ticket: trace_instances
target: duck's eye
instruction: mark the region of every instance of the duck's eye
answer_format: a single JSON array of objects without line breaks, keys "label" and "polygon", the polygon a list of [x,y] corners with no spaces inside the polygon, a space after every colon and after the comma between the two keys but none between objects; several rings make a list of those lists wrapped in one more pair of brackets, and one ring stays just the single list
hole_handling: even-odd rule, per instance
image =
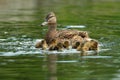
[{"label": "duck's eye", "polygon": [[56,17],[54,16],[48,16],[48,18],[47,16],[45,20],[47,21],[51,18]]}]

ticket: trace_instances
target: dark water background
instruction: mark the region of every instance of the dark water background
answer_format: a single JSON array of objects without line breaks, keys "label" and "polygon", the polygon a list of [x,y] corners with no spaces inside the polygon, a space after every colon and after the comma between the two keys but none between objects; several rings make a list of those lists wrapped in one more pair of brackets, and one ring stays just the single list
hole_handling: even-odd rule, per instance
[{"label": "dark water background", "polygon": [[[120,0],[0,0],[0,80],[120,80]],[[83,25],[87,27],[78,30],[84,30],[89,32],[90,37],[98,40],[102,46],[103,49],[111,49],[107,51],[100,52],[100,54],[96,56],[84,56],[82,57],[78,54],[48,54],[42,53],[39,49],[35,49],[34,46],[35,42],[39,39],[44,38],[45,32],[46,34],[47,27],[41,27],[39,26],[43,21],[44,16],[50,11],[54,11],[56,13],[58,20],[58,27],[61,28],[65,28],[65,26],[70,25]]]}]

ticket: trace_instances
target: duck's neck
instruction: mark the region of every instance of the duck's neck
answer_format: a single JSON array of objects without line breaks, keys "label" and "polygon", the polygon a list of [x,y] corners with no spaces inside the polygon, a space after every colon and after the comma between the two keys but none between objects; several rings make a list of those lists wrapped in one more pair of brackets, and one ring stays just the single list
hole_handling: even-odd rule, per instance
[{"label": "duck's neck", "polygon": [[57,29],[56,31],[57,25],[58,24],[49,24],[48,29],[48,31],[46,35],[46,38],[45,38],[48,44],[50,43],[50,41],[56,37]]},{"label": "duck's neck", "polygon": [[57,25],[56,23],[52,23],[50,24],[49,24],[48,28],[48,32],[51,32],[49,33],[56,31]]}]

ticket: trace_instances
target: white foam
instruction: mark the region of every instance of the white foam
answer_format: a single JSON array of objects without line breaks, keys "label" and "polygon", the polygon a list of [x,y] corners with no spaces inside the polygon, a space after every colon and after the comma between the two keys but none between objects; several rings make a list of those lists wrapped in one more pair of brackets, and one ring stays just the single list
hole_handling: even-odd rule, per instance
[{"label": "white foam", "polygon": [[55,61],[58,63],[70,63],[79,62],[76,60],[69,60],[65,61],[66,60],[62,61]]},{"label": "white foam", "polygon": [[15,56],[28,54],[43,54],[41,52],[37,51],[36,52],[32,51],[27,51],[29,52],[25,51],[19,51],[15,52],[2,52],[1,51],[0,56]]},{"label": "white foam", "polygon": [[70,25],[66,26],[66,28],[85,28],[87,26],[81,25]]},{"label": "white foam", "polygon": [[112,56],[100,56],[96,55],[98,56],[84,56],[81,58],[112,58]]},{"label": "white foam", "polygon": [[[80,51],[78,51],[74,49],[67,50],[59,51],[55,51],[41,50],[37,49],[33,51],[24,51],[10,52],[0,52],[0,56],[15,56],[27,54],[45,54],[43,53],[48,54],[78,54],[82,52]],[[94,51],[85,51],[89,54],[93,54],[97,52]],[[110,50],[111,49],[103,49],[99,50],[99,52],[102,52]]]},{"label": "white foam", "polygon": [[5,41],[7,39],[0,39],[0,41]]},{"label": "white foam", "polygon": [[[66,50],[58,51],[53,51],[43,50],[37,49],[34,47],[36,42],[38,42],[44,39],[33,39],[33,40],[29,38],[27,39],[21,38],[9,37],[11,38],[4,39],[0,39],[1,43],[0,41],[0,48],[5,50],[5,52],[0,52],[0,56],[15,56],[19,55],[23,54],[21,55],[28,54],[45,54],[43,53],[50,54],[64,54],[62,55],[66,54],[64,55],[73,54],[78,54],[82,52],[80,51],[75,50],[77,49],[71,49],[71,48],[68,50],[64,49]],[[102,52],[110,50],[111,49],[99,49],[98,53],[99,52]],[[87,53],[92,54],[90,53],[95,53],[95,51],[87,51]],[[8,51],[10,52],[7,52]]]}]

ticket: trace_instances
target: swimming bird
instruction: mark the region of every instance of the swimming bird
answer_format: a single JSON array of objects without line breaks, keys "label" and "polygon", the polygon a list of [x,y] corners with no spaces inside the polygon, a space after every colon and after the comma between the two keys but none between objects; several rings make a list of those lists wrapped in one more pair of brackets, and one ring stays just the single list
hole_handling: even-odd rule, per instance
[{"label": "swimming bird", "polygon": [[60,51],[63,49],[63,44],[57,41],[57,39],[52,39],[49,45],[49,50],[51,51],[55,50]]},{"label": "swimming bird", "polygon": [[62,43],[64,48],[67,49],[69,49],[70,45],[70,41],[67,40]]},{"label": "swimming bird", "polygon": [[54,50],[54,48],[57,44],[57,40],[56,39],[52,39],[50,43],[49,44],[49,50]]},{"label": "swimming bird", "polygon": [[93,50],[97,52],[99,48],[98,46],[98,42],[99,41],[95,40],[91,39],[93,40],[87,41],[83,43],[79,46],[77,48],[78,51],[88,51]]},{"label": "swimming bird", "polygon": [[59,42],[54,48],[54,49],[58,51],[62,51],[64,49],[63,44]]},{"label": "swimming bird", "polygon": [[72,46],[73,49],[77,49],[78,47],[78,45],[79,47],[81,43],[78,41],[79,42],[75,42]]},{"label": "swimming bird", "polygon": [[53,39],[57,39],[59,43],[61,40],[67,40],[71,41],[71,42],[75,40],[74,37],[77,36],[76,40],[77,38],[78,40],[82,39],[87,40],[89,37],[87,31],[72,30],[68,29],[69,30],[57,30],[57,20],[56,16],[54,12],[50,12],[46,17],[45,20],[46,21],[42,23],[41,26],[43,26],[47,25],[48,26],[48,30],[46,35],[45,38],[46,41],[49,46],[50,44]]},{"label": "swimming bird", "polygon": [[80,36],[74,36],[72,39],[72,48],[75,49],[82,43],[86,41],[88,40],[86,40]]},{"label": "swimming bird", "polygon": [[46,40],[42,40],[42,41],[36,43],[35,48],[43,48],[41,49],[45,50],[49,47],[48,46],[46,42]]}]

